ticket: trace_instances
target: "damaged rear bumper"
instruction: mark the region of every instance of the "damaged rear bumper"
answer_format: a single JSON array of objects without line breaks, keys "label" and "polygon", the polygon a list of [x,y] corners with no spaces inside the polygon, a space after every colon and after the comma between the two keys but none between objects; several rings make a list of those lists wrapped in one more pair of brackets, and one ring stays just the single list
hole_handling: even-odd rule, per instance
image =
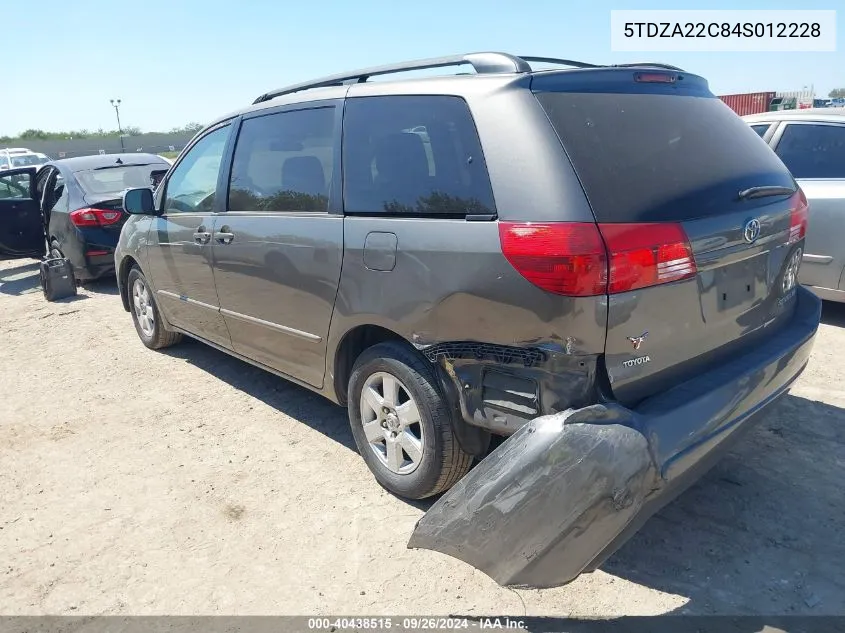
[{"label": "damaged rear bumper", "polygon": [[821,303],[812,293],[799,286],[796,310],[792,321],[755,350],[645,402],[633,410],[609,402],[534,419],[510,437],[440,499],[418,522],[407,547],[430,549],[453,556],[481,570],[502,585],[544,588],[567,584],[583,572],[595,570],[651,516],[704,473],[744,431],[753,426],[767,406],[783,395],[807,364],[819,322]]}]

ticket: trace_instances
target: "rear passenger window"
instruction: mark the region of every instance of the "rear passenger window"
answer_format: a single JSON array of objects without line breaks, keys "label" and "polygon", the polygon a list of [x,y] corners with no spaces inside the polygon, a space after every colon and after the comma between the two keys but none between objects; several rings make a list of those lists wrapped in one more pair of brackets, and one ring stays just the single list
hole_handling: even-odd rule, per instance
[{"label": "rear passenger window", "polygon": [[332,176],[333,154],[335,139],[335,111],[333,106],[272,114],[243,120],[234,155],[229,192],[229,209],[235,211],[292,211],[327,212],[329,188]]},{"label": "rear passenger window", "polygon": [[771,124],[767,123],[765,124],[751,125],[751,129],[755,131],[761,138],[764,137],[769,128]]},{"label": "rear passenger window", "polygon": [[819,125],[789,124],[785,129],[775,151],[795,178],[845,178],[845,126],[835,125]]},{"label": "rear passenger window", "polygon": [[452,217],[493,214],[495,209],[489,178],[475,127],[466,103],[460,98],[448,96],[385,96],[347,99],[345,114],[343,148],[344,182],[344,205],[346,213],[373,213],[397,215]]}]

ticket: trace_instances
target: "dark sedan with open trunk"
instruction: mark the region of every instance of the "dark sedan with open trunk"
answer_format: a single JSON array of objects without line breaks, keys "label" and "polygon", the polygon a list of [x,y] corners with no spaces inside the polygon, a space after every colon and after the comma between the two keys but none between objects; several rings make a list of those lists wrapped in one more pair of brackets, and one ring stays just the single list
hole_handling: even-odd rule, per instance
[{"label": "dark sedan with open trunk", "polygon": [[114,250],[126,217],[121,208],[123,191],[130,188],[150,186],[155,173],[169,168],[169,163],[157,155],[142,153],[124,153],[69,158],[49,162],[38,171],[30,167],[0,172],[4,179],[16,185],[10,195],[19,207],[17,220],[3,230],[17,229],[17,233],[0,240],[0,244],[7,244],[17,250],[30,250],[35,257],[48,250],[53,257],[65,257],[70,260],[77,280],[86,281],[114,274]]}]

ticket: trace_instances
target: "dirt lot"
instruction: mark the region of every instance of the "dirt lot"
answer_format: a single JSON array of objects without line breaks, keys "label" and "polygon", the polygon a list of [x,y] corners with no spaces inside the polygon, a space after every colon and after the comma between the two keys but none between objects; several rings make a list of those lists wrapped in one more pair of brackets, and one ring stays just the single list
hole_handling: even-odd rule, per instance
[{"label": "dirt lot", "polygon": [[41,296],[34,262],[0,262],[0,613],[10,614],[491,614],[571,616],[679,613],[845,614],[845,495],[845,388],[839,386],[845,366],[845,307],[828,305],[809,369],[776,410],[702,481],[658,515],[602,569],[558,590],[506,590],[463,563],[433,552],[406,550],[406,540],[426,505],[410,505],[382,491],[356,452],[343,410],[313,394],[193,341],[158,354],[142,347],[111,283],[101,282],[81,291],[76,300],[49,304]]}]

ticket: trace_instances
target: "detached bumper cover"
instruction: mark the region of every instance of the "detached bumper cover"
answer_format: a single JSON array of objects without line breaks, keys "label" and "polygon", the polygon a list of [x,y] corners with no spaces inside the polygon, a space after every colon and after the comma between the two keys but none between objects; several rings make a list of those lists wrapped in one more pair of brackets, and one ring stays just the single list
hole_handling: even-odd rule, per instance
[{"label": "detached bumper cover", "polygon": [[785,393],[807,364],[820,318],[821,302],[809,290],[798,287],[796,311],[791,322],[754,351],[629,410],[612,402],[537,418],[509,438],[432,506],[418,522],[407,547],[430,549],[453,556],[481,570],[502,585],[544,588],[567,584],[583,572],[595,570],[652,515],[690,485],[724,453],[743,430],[750,428],[766,407]]}]

